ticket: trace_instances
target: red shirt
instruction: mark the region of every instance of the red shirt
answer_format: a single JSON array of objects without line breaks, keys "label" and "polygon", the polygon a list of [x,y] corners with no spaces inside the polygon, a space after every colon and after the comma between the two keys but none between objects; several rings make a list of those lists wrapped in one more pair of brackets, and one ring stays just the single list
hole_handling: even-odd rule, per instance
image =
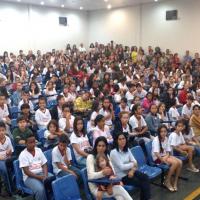
[{"label": "red shirt", "polygon": [[184,89],[182,89],[179,93],[179,102],[182,104],[186,104],[187,96],[187,91]]}]

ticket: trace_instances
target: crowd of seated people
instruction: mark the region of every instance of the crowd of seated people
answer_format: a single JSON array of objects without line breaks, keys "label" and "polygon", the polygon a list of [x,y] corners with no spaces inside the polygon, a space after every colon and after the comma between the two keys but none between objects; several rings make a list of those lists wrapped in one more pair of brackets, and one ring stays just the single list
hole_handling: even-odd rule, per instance
[{"label": "crowd of seated people", "polygon": [[[132,199],[122,185],[133,185],[141,190],[140,200],[149,200],[154,197],[151,193],[149,176],[139,171],[137,162],[130,150],[134,146],[140,146],[147,157],[146,143],[152,143],[152,159],[157,164],[163,163],[170,166],[164,184],[170,192],[178,192],[178,179],[183,164],[178,155],[188,158],[187,169],[192,172],[199,172],[199,166],[195,165],[194,156],[200,154],[200,57],[198,52],[192,57],[189,51],[182,57],[167,50],[163,52],[158,46],[154,49],[149,45],[147,52],[142,48],[123,46],[112,41],[106,45],[96,43],[91,45],[87,51],[83,44],[78,48],[74,44],[72,48],[68,43],[66,50],[53,50],[43,54],[39,49],[35,55],[31,50],[26,55],[21,49],[18,54],[4,52],[0,59],[0,161],[5,161],[8,169],[12,171],[12,161],[19,158],[19,165],[23,173],[24,184],[33,191],[36,200],[48,199],[45,190],[47,184],[42,183],[52,175],[48,174],[47,161],[43,153],[46,149],[52,149],[52,163],[54,175],[58,178],[70,174],[74,175],[77,180],[81,179],[80,169],[87,168],[88,179],[96,179],[111,176],[120,178],[122,182],[106,187],[101,187],[93,183],[89,183],[90,192],[98,199],[106,197],[113,197],[117,199]],[[73,165],[73,156],[77,166]]]}]

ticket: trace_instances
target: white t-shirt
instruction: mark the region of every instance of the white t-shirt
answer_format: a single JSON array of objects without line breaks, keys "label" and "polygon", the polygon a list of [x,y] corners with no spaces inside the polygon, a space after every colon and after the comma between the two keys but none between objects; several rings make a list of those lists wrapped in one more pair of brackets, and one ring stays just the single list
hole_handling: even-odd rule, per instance
[{"label": "white t-shirt", "polygon": [[104,117],[108,117],[106,116],[110,115],[110,118],[105,121],[105,124],[108,126],[112,126],[112,116],[110,112],[105,110],[102,108],[101,110],[100,108],[99,114],[103,115]]},{"label": "white t-shirt", "polygon": [[192,105],[190,108],[185,104],[182,109],[182,115],[184,115],[191,116],[192,112]]},{"label": "white t-shirt", "polygon": [[13,148],[10,138],[7,136],[4,137],[6,138],[4,143],[2,144],[0,141],[0,156],[4,157],[6,160],[7,157],[6,152],[7,150],[11,150],[12,153],[14,151]]},{"label": "white t-shirt", "polygon": [[[28,103],[30,107],[30,112],[33,113],[34,113],[34,106],[32,102],[30,100]],[[18,108],[21,112],[21,107],[23,103],[24,105],[24,100],[21,100],[18,105]]]},{"label": "white t-shirt", "polygon": [[96,111],[93,111],[90,118],[90,121],[88,121],[87,126],[87,130],[88,134],[89,132],[94,130],[95,126],[93,125],[92,124],[92,120],[94,124],[94,122],[98,114]]},{"label": "white t-shirt", "polygon": [[35,114],[35,119],[39,129],[43,129],[47,128],[47,126],[49,122],[51,119],[51,115],[48,109],[45,110],[45,112],[43,112],[39,109],[38,109]]},{"label": "white t-shirt", "polygon": [[[64,131],[64,130],[66,126],[66,118],[60,118],[59,121],[59,128]],[[71,115],[70,120],[69,118],[70,127],[69,132],[72,132],[73,130],[73,126],[75,117]]]},{"label": "white t-shirt", "polygon": [[[77,144],[79,146],[80,150],[84,151],[84,149],[88,149],[86,148],[90,147],[89,140],[87,136],[87,135],[79,137],[78,138],[74,132],[73,132],[71,136],[70,135],[70,140],[71,144]],[[77,153],[75,149],[74,148],[74,152],[75,154],[76,160],[79,160],[82,156]]]},{"label": "white t-shirt", "polygon": [[104,131],[100,129],[96,126],[93,132],[93,144],[94,144],[96,139],[101,136],[103,136],[107,139],[108,143],[112,143],[113,141],[113,139],[110,133],[110,131],[109,127],[105,125],[104,127]]},{"label": "white t-shirt", "polygon": [[[50,91],[46,89],[45,88],[44,92],[47,97],[47,101],[49,101],[56,100],[57,96],[57,93],[55,89],[54,89]],[[49,97],[48,98],[48,96],[49,96]]]},{"label": "white t-shirt", "polygon": [[[20,153],[19,158],[19,167],[21,168],[25,167],[29,167],[29,169],[32,173],[37,174],[43,172],[42,166],[47,162],[47,160],[45,156],[40,148],[35,147],[35,153],[34,157],[30,152],[28,152],[26,148]],[[28,177],[24,172],[22,169],[23,175],[23,180],[25,181]]]},{"label": "white t-shirt", "polygon": [[[56,163],[61,163],[67,167],[67,165],[66,165],[64,160],[64,156],[62,156],[58,147],[59,146],[57,146],[53,148],[52,153],[52,159],[53,171],[56,175],[61,171],[63,170],[59,169]],[[67,147],[66,150],[66,154],[69,161],[73,160],[72,159],[71,156],[71,152],[70,148]]]},{"label": "white t-shirt", "polygon": [[168,153],[166,152],[171,152],[171,148],[169,144],[167,136],[164,141],[165,142],[161,142],[162,148],[163,148],[163,152],[161,152],[160,147],[159,139],[157,135],[153,140],[152,145],[152,155],[154,162],[157,158],[155,154],[155,153],[159,153],[162,158],[164,156]]},{"label": "white t-shirt", "polygon": [[129,91],[127,91],[125,96],[128,102],[129,100],[129,102],[132,101],[134,99],[134,95]]},{"label": "white t-shirt", "polygon": [[140,99],[144,99],[145,95],[146,97],[147,91],[143,89],[142,90],[140,93],[137,91],[136,90],[135,96],[139,97]]},{"label": "white t-shirt", "polygon": [[185,141],[183,136],[181,132],[179,135],[175,132],[172,132],[169,137],[169,142],[170,146],[178,146],[182,144],[185,144]]},{"label": "white t-shirt", "polygon": [[116,103],[120,103],[121,99],[122,98],[120,94],[116,93],[115,95],[114,93],[114,100]]},{"label": "white t-shirt", "polygon": [[171,107],[169,110],[169,114],[170,120],[178,120],[180,116],[179,112],[178,112],[177,108]]},{"label": "white t-shirt", "polygon": [[191,127],[188,135],[184,134],[183,135],[184,139],[188,140],[192,140],[193,136],[194,138],[195,136],[194,132],[192,128]]},{"label": "white t-shirt", "polygon": [[[134,115],[130,118],[129,123],[131,125],[133,130],[136,128],[138,128],[138,120],[137,119]],[[142,116],[141,117],[141,127],[147,126],[146,122]]]},{"label": "white t-shirt", "polygon": [[1,106],[0,109],[0,120],[6,121],[5,120],[5,118],[9,116],[9,113],[8,108],[6,104],[5,103],[3,109]]},{"label": "white t-shirt", "polygon": [[127,85],[125,84],[123,85],[122,83],[118,83],[119,88],[127,91],[128,89]]}]

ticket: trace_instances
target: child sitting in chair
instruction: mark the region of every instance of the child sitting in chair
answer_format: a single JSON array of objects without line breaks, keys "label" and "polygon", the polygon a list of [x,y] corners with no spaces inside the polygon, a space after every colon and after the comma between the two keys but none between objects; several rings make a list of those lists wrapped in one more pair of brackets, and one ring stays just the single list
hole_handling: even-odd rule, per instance
[{"label": "child sitting in chair", "polygon": [[[97,200],[102,200],[102,196],[105,191],[110,195],[114,194],[113,193],[113,189],[112,188],[114,184],[117,185],[116,184],[118,185],[120,183],[116,183],[112,184],[112,183],[105,184],[107,183],[103,184],[103,183],[98,185]],[[96,158],[96,162],[97,170],[100,171],[106,168],[110,168],[112,169],[109,163],[109,161],[107,157],[103,154],[98,154]],[[116,178],[114,174],[114,171],[111,176],[107,177],[110,179],[112,179]]]}]

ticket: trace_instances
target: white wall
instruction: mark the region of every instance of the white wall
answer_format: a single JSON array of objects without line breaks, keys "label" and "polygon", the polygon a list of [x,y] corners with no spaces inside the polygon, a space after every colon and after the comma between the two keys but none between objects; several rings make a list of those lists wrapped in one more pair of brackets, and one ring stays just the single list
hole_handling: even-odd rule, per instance
[{"label": "white wall", "polygon": [[[90,43],[96,41],[106,43],[112,40],[125,45],[134,45],[146,47],[150,45],[155,46],[159,45],[163,49],[169,48],[174,52],[178,52],[183,54],[187,48],[193,52],[200,51],[200,27],[199,23],[200,15],[200,0],[171,0],[162,2],[145,4],[138,6],[107,10],[93,11],[89,12],[63,9],[49,8],[38,6],[28,6],[28,5],[0,2],[0,55],[5,50],[15,52],[22,48],[27,52],[29,49],[46,51],[53,48],[60,49],[64,49],[67,42],[79,45],[82,41],[86,46]],[[165,21],[165,10],[178,9],[179,17],[178,21]],[[58,16],[66,16],[68,19],[69,26],[65,27],[58,25]]]},{"label": "white wall", "polygon": [[[200,25],[199,21],[200,17],[200,0],[173,0],[168,1],[156,4],[157,3],[151,4],[147,4],[142,6],[142,28],[141,43],[143,47],[147,47],[149,45],[157,46],[158,45],[163,48],[171,48],[174,52],[178,52],[183,55],[188,48],[192,52],[200,52]],[[165,21],[165,14],[166,10],[173,10],[177,8],[179,19],[176,21]]]},{"label": "white wall", "polygon": [[89,42],[93,42],[96,41],[104,43],[108,43],[112,40],[116,41],[117,43],[121,43],[127,45],[139,45],[140,37],[140,8],[141,7],[137,6],[136,7],[124,8],[116,9],[112,10],[92,11],[89,14]]},{"label": "white wall", "polygon": [[[61,49],[65,48],[66,43],[76,44],[78,45],[82,42],[87,45],[88,43],[88,16],[87,12],[83,11],[78,11],[63,9],[47,8],[45,7],[22,5],[10,3],[0,2],[0,55],[5,50],[12,52],[16,52],[20,49],[27,51],[31,49],[35,51],[38,49],[45,51],[51,50],[52,48]],[[68,20],[68,26],[60,26],[58,20],[58,16],[66,16]]]},{"label": "white wall", "polygon": [[[89,42],[99,41],[104,43],[113,40],[119,43],[133,45],[140,45],[146,48],[150,45],[155,46],[159,46],[164,49],[169,48],[174,52],[178,52],[181,54],[183,54],[187,48],[193,52],[200,51],[200,27],[199,23],[200,15],[200,0],[170,0],[161,2],[144,4],[140,6],[131,7],[109,10],[111,11],[94,11],[89,13]],[[178,21],[165,21],[165,12],[168,10],[172,10],[177,8],[179,17]]]}]

